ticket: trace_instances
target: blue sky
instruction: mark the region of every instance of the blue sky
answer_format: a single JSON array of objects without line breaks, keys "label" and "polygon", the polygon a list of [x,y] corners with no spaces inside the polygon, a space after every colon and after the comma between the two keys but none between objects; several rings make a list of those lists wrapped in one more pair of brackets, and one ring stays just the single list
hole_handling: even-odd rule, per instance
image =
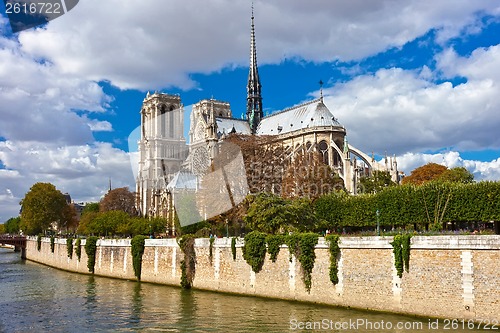
[{"label": "blue sky", "polygon": [[[186,106],[210,97],[230,102],[234,115],[239,117],[245,108],[250,36],[250,1],[244,0],[170,0],[168,5],[151,0],[141,2],[110,0],[103,3],[96,0],[87,0],[78,4],[73,10],[43,27],[12,34],[4,9],[0,3],[0,216],[0,222],[18,214],[20,200],[36,181],[53,182],[62,192],[69,192],[76,201],[96,201],[106,192],[109,177],[115,187],[128,186],[135,189],[127,138],[139,124],[139,111],[147,90],[178,93]],[[465,166],[480,180],[500,180],[500,99],[500,5],[494,1],[440,0],[434,2],[385,0],[371,1],[276,0],[272,2],[254,1],[258,59],[265,113],[269,113],[318,97],[320,79],[324,82],[325,103],[347,129],[349,142],[369,154],[373,151],[380,159],[385,153],[397,156],[400,169],[408,173],[416,167],[431,161],[450,166]]]}]

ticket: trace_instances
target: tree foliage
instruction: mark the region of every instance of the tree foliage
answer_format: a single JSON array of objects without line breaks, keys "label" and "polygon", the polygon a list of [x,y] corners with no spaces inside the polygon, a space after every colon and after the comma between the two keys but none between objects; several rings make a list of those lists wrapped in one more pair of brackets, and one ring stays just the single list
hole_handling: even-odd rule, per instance
[{"label": "tree foliage", "polygon": [[245,236],[244,241],[245,241],[242,250],[243,257],[247,263],[251,266],[253,271],[256,273],[260,272],[264,263],[266,251],[266,234],[257,231],[253,231]]},{"label": "tree foliage", "polygon": [[406,185],[390,187],[376,194],[355,196],[331,194],[320,198],[314,203],[316,217],[318,221],[324,220],[330,230],[340,230],[345,227],[375,227],[377,222],[377,209],[379,213],[379,222],[382,227],[391,227],[402,228],[416,224],[421,225],[429,225],[439,230],[448,222],[463,221],[500,221],[500,182],[483,182],[467,184],[433,181],[420,186]]},{"label": "tree foliage", "polygon": [[338,190],[343,189],[343,181],[330,167],[321,160],[319,153],[315,152],[307,153],[302,152],[295,155],[291,163],[287,166],[282,185],[282,196],[286,198],[302,197],[313,199],[313,200],[321,196]]},{"label": "tree foliage", "polygon": [[106,194],[99,204],[99,209],[101,212],[116,211],[121,211],[125,212],[131,216],[136,215],[135,204],[135,197],[134,193],[130,192],[126,186],[122,188],[117,188],[110,191]]},{"label": "tree foliage", "polygon": [[449,169],[445,166],[434,163],[429,163],[413,170],[410,175],[404,178],[402,182],[403,184],[407,184],[422,185],[422,184],[433,180],[437,180],[444,172]]},{"label": "tree foliage", "polygon": [[284,147],[271,136],[257,136],[232,134],[225,140],[239,147],[243,156],[250,193],[266,192],[280,195],[287,198],[298,197],[306,197],[314,199],[322,195],[338,189],[343,188],[343,181],[334,173],[332,169],[321,160],[321,156],[315,151],[304,151],[303,146],[300,150],[293,147]]},{"label": "tree foliage", "polygon": [[392,178],[389,171],[381,171],[375,170],[371,176],[367,176],[361,177],[360,182],[358,193],[377,193],[388,187],[396,186],[396,183],[392,181]]},{"label": "tree foliage", "polygon": [[139,235],[152,235],[165,232],[167,221],[162,218],[154,218],[132,217],[123,211],[109,211],[105,212],[88,212],[82,216],[78,229],[78,234],[107,236],[116,235],[128,236]]},{"label": "tree foliage", "polygon": [[463,183],[468,184],[466,183],[471,183],[475,180],[473,174],[463,167],[454,167],[456,168],[449,169],[442,173],[438,180],[441,180],[447,182]]},{"label": "tree foliage", "polygon": [[59,229],[65,227],[67,222],[67,207],[68,205],[64,196],[55,186],[49,183],[35,183],[30,189],[21,202],[22,209],[21,212],[21,228],[26,234],[34,235],[50,229],[54,223]]},{"label": "tree foliage", "polygon": [[63,216],[64,226],[62,226],[66,232],[74,233],[76,231],[79,222],[77,218],[77,213],[75,207],[73,203],[68,204],[63,211]]},{"label": "tree foliage", "polygon": [[0,234],[3,233],[15,234],[19,233],[20,229],[21,219],[20,217],[14,217],[9,219],[3,224],[4,228],[4,232],[0,232]]},{"label": "tree foliage", "polygon": [[285,199],[277,195],[266,193],[260,193],[256,195],[248,197],[249,205],[248,211],[244,219],[248,228],[253,230],[271,234],[282,233],[293,231],[308,231],[314,229],[316,219],[313,208],[312,201],[306,198],[290,199]]},{"label": "tree foliage", "polygon": [[88,213],[95,212],[99,212],[100,210],[99,203],[95,202],[93,203],[89,203],[85,205],[82,211],[82,216]]}]

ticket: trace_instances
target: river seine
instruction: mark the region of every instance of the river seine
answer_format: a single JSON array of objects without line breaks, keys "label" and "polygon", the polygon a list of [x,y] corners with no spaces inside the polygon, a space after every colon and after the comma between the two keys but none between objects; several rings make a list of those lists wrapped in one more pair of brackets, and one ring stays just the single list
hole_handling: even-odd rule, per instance
[{"label": "river seine", "polygon": [[360,311],[300,303],[230,295],[195,290],[185,291],[179,288],[83,275],[62,271],[20,259],[20,254],[0,247],[0,332],[254,332],[361,332],[438,332],[442,331],[473,332],[467,326],[467,322],[455,322],[431,319],[419,319],[411,317]]}]

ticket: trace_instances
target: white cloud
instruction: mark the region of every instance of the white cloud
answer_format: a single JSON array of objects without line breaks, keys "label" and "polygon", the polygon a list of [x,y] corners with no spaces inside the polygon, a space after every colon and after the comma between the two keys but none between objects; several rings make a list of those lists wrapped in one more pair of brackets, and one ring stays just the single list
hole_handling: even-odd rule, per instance
[{"label": "white cloud", "polygon": [[461,57],[452,49],[448,49],[436,57],[438,70],[439,68],[445,76],[450,77],[461,76],[466,77],[470,80],[481,80],[485,78],[489,78],[496,79],[500,78],[500,45],[494,45],[487,48],[479,48],[473,51],[469,57]]},{"label": "white cloud", "polygon": [[19,202],[35,182],[50,182],[63,192],[68,192],[75,201],[97,201],[107,192],[109,179],[111,179],[114,187],[121,187],[128,186],[131,191],[135,190],[134,179],[130,165],[129,154],[113,147],[108,143],[96,143],[91,145],[75,146],[61,146],[46,143],[5,141],[0,143],[0,159],[7,169],[0,169],[0,223],[13,216],[17,216],[19,209]]},{"label": "white cloud", "polygon": [[[23,51],[48,60],[63,73],[78,75],[94,81],[108,80],[120,88],[158,89],[173,85],[188,89],[196,85],[189,77],[190,73],[209,73],[233,64],[247,64],[249,40],[249,2],[228,0],[212,1],[195,0],[191,1],[173,0],[164,5],[152,0],[143,0],[139,6],[133,2],[88,0],[82,1],[69,13],[49,23],[47,28],[21,32],[19,36]],[[360,59],[383,51],[391,47],[399,47],[432,29],[437,29],[441,40],[455,37],[462,31],[481,24],[475,14],[479,12],[494,14],[499,11],[499,4],[488,0],[443,0],[430,4],[418,0],[408,1],[387,0],[383,1],[368,1],[279,0],[271,2],[256,1],[255,5],[258,48],[260,63],[279,63],[285,58],[300,58],[313,61]]]},{"label": "white cloud", "polygon": [[88,125],[93,132],[100,131],[109,132],[113,131],[112,125],[110,122],[106,121],[99,121],[94,119],[88,121]]},{"label": "white cloud", "polygon": [[449,168],[460,167],[464,167],[473,173],[476,181],[487,180],[493,180],[495,181],[500,180],[500,158],[494,160],[489,162],[486,162],[474,160],[465,160],[461,157],[459,152],[451,151],[450,152],[433,154],[407,153],[399,157],[398,158],[398,169],[404,171],[408,176],[416,168],[431,162],[443,165]]},{"label": "white cloud", "polygon": [[[346,83],[339,84],[325,91],[328,95],[325,101],[334,114],[347,129],[350,142],[366,151],[374,150],[377,154],[382,154],[386,151],[397,154],[440,149],[448,147],[458,150],[474,150],[500,147],[500,138],[497,133],[500,123],[500,101],[497,96],[500,90],[498,84],[500,76],[495,77],[496,72],[484,73],[483,77],[476,75],[475,79],[454,87],[450,82],[436,84],[426,78],[429,74],[423,76],[416,72],[396,68],[379,70],[375,74],[360,76]],[[496,61],[500,67],[500,57]]]},{"label": "white cloud", "polygon": [[0,37],[0,100],[0,135],[9,139],[48,142],[58,142],[72,144],[80,144],[93,141],[91,130],[87,124],[88,119],[77,114],[72,110],[82,110],[88,112],[104,112],[111,100],[97,83],[62,74],[57,68],[47,63],[43,63],[22,51],[16,43],[3,37]]}]

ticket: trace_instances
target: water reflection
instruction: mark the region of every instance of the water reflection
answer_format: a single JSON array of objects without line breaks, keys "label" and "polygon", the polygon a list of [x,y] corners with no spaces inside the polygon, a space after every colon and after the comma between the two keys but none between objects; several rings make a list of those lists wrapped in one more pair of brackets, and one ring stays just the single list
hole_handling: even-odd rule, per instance
[{"label": "water reflection", "polygon": [[141,319],[141,315],[143,308],[141,290],[141,284],[140,282],[136,282],[133,288],[132,299],[132,309],[130,318],[130,322],[136,324],[140,323]]},{"label": "water reflection", "polygon": [[[342,309],[301,303],[229,295],[192,290],[186,291],[179,288],[75,274],[57,270],[29,262],[24,263],[18,259],[18,255],[0,249],[0,284],[2,296],[0,300],[0,332],[195,332],[314,332],[318,331],[397,332],[409,332],[414,330],[389,329],[369,330],[363,328],[340,330],[330,327],[326,330],[298,330],[300,323],[305,328],[308,323],[341,323],[362,319],[373,323],[390,322],[395,325],[399,322],[417,322],[416,318]],[[421,332],[436,332],[428,328],[428,320],[423,320]],[[457,330],[453,332],[474,332]]]}]

